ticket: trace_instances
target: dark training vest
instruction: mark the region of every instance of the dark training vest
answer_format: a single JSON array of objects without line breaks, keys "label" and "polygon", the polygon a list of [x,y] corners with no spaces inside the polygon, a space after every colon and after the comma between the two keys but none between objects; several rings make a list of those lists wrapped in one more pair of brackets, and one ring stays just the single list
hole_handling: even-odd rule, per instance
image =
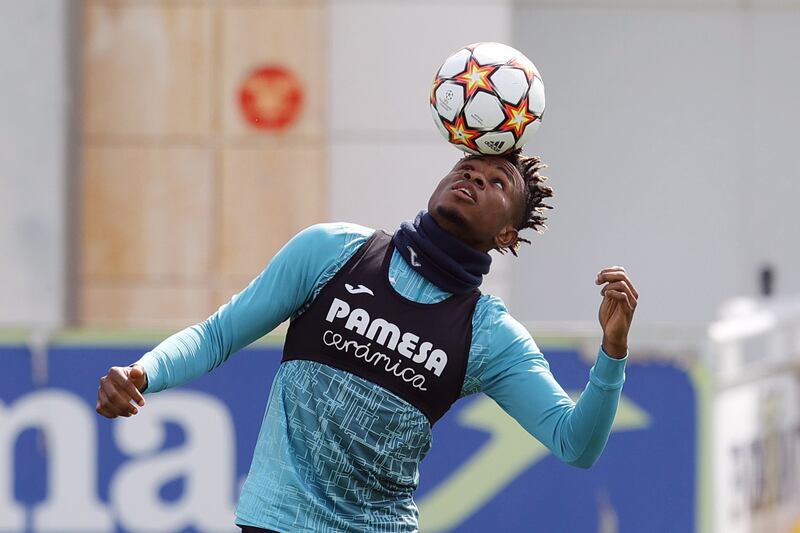
[{"label": "dark training vest", "polygon": [[464,295],[452,295],[439,303],[425,304],[408,300],[395,291],[388,279],[389,266],[393,250],[391,236],[381,231],[376,231],[323,288],[307,310],[291,322],[287,334],[282,361],[299,360],[315,361],[353,374],[385,388],[420,410],[433,425],[458,398],[464,381],[472,334],[472,316],[480,294],[479,289]]}]

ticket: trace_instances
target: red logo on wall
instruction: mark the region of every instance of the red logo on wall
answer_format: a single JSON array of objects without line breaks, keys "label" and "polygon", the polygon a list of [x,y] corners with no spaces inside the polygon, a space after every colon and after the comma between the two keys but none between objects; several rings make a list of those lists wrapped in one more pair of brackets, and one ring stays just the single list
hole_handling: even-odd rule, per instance
[{"label": "red logo on wall", "polygon": [[293,73],[284,67],[274,66],[268,66],[253,71],[244,82],[239,94],[240,106],[246,120],[255,127],[268,130],[282,130],[291,125],[297,118],[303,103],[303,94],[301,85]]}]

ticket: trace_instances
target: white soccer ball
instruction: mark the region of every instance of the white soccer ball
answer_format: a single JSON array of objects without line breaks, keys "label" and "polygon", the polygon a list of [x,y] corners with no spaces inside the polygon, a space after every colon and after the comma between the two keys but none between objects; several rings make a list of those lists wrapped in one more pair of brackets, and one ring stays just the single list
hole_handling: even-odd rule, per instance
[{"label": "white soccer ball", "polygon": [[540,74],[533,63],[517,50],[501,43],[484,42],[466,46],[448,57],[436,74],[431,92],[430,103],[433,118],[440,132],[451,144],[471,154],[499,155],[523,146],[540,126],[545,107],[544,88]]}]

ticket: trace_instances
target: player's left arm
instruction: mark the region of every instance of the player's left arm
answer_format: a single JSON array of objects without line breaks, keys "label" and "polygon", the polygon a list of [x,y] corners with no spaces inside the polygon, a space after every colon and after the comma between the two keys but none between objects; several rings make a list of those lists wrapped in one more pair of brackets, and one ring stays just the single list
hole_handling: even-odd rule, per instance
[{"label": "player's left arm", "polygon": [[624,370],[627,354],[627,336],[639,294],[622,268],[613,267],[601,271],[596,278],[597,284],[604,284],[599,316],[603,332],[603,342],[589,376],[589,381],[577,402],[573,402],[551,373],[548,363],[526,329],[505,311],[498,313],[494,323],[490,350],[492,362],[485,373],[485,392],[529,432],[563,461],[574,466],[588,468],[596,462],[604,448],[611,430],[625,377]]}]

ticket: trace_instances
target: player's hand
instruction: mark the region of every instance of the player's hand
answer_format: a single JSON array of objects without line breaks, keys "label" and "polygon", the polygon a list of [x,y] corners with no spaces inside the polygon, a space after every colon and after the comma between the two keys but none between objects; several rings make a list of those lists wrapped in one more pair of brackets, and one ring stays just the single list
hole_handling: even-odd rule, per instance
[{"label": "player's hand", "polygon": [[145,401],[141,392],[146,387],[147,381],[146,374],[142,365],[134,365],[130,367],[111,367],[106,375],[100,378],[100,384],[97,394],[96,412],[108,418],[114,418],[120,416],[129,417],[138,413],[138,407],[145,406]]},{"label": "player's hand", "polygon": [[623,267],[615,266],[603,269],[598,273],[595,283],[599,285],[604,285],[600,292],[603,297],[599,311],[599,319],[603,332],[603,349],[610,357],[621,358],[627,354],[627,337],[637,304],[638,293],[628,275]]}]

